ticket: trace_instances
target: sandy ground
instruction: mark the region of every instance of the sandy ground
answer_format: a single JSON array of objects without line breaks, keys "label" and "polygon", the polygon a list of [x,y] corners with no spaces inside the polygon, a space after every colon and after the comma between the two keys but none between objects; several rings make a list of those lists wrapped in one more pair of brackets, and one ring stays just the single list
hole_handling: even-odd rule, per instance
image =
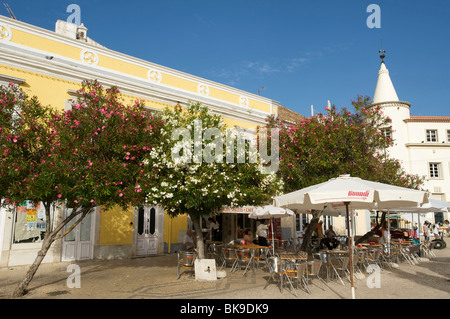
[{"label": "sandy ground", "polygon": [[[351,299],[351,288],[348,280],[343,285],[335,280],[327,281],[322,288],[317,279],[311,282],[311,295],[300,288],[296,290],[298,297],[287,287],[280,291],[279,286],[272,282],[265,287],[270,276],[266,268],[248,272],[243,277],[243,270],[231,274],[228,267],[226,277],[215,281],[197,281],[184,272],[177,281],[177,258],[176,254],[151,257],[105,261],[85,261],[74,263],[42,264],[29,287],[29,293],[21,299],[150,299],[207,300],[282,299],[286,300],[307,299]],[[380,276],[379,286],[370,288],[376,283],[368,273],[355,279],[356,299],[450,299],[450,249],[448,245],[446,249],[433,250],[437,257],[431,260],[421,257],[421,262],[413,266],[404,261],[395,268],[383,270]],[[7,299],[16,285],[24,276],[28,268],[24,266],[0,268],[0,298]],[[80,272],[80,288],[69,288],[77,282],[68,277],[74,272],[68,270],[69,265],[78,265]]]}]

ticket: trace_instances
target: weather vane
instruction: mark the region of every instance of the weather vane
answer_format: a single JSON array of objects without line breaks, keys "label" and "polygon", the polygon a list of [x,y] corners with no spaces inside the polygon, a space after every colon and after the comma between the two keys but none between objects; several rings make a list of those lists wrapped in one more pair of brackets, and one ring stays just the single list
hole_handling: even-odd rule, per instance
[{"label": "weather vane", "polygon": [[382,61],[383,63],[384,61],[386,51],[384,50],[379,50],[380,55],[379,55]]},{"label": "weather vane", "polygon": [[382,39],[381,41],[381,49],[379,50],[379,54],[381,55],[379,55],[383,63],[384,61],[386,51],[382,49]]}]

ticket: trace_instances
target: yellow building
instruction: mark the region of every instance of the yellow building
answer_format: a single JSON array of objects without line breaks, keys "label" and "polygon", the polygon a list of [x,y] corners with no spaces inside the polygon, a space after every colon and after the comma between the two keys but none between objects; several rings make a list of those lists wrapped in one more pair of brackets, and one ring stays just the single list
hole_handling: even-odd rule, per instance
[{"label": "yellow building", "polygon": [[[269,114],[278,114],[279,105],[276,101],[146,61],[106,48],[89,38],[85,27],[57,20],[54,32],[5,17],[0,15],[0,84],[14,83],[31,96],[36,95],[42,103],[58,109],[69,109],[81,82],[86,79],[96,79],[105,86],[117,86],[128,101],[143,99],[149,109],[159,110],[179,104],[184,107],[191,101],[198,101],[222,116],[227,125],[240,127],[245,134],[254,135],[257,125],[265,125],[265,120]],[[141,209],[103,211],[99,208],[62,242],[54,246],[43,262],[97,258],[112,258],[164,253],[176,251],[183,240],[187,224],[187,216],[171,219],[158,207],[146,207]],[[32,263],[40,246],[40,237],[37,227],[39,221],[45,223],[38,207],[29,207],[27,202],[16,210],[0,214],[0,266]],[[29,214],[36,211],[35,224],[22,222],[22,214]],[[55,207],[54,219],[65,213],[63,208]]]}]

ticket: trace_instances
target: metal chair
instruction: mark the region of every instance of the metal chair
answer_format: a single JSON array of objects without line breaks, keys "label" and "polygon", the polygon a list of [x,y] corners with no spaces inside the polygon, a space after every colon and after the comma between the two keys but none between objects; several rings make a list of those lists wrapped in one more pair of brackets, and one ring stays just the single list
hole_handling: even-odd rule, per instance
[{"label": "metal chair", "polygon": [[262,263],[266,266],[267,266],[268,255],[269,253],[269,248],[267,247],[263,248],[259,248],[254,250],[254,255],[253,257],[256,264],[256,268],[259,269],[259,264]]},{"label": "metal chair", "polygon": [[337,276],[343,285],[344,285],[344,283],[339,273],[344,274],[350,282],[348,266],[349,264],[349,257],[342,257],[340,258],[333,258],[331,261],[331,265],[334,272]]},{"label": "metal chair", "polygon": [[370,249],[367,254],[366,262],[365,263],[366,269],[370,264],[374,264],[378,266],[382,272],[381,261],[381,249],[377,249],[379,248],[375,249]]},{"label": "metal chair", "polygon": [[308,263],[306,262],[302,262],[304,263],[300,263],[296,264],[296,270],[286,270],[288,276],[297,282],[297,289],[299,283],[303,286],[308,294],[311,294],[311,291],[307,282],[307,277]]},{"label": "metal chair", "polygon": [[244,248],[246,249],[240,249],[236,250],[236,254],[237,260],[236,269],[238,265],[240,270],[241,269],[241,265],[245,265],[246,266],[243,276],[247,272],[248,268],[252,266],[253,260],[253,255],[252,257],[253,251],[248,248]]},{"label": "metal chair", "polygon": [[282,294],[283,290],[283,279],[286,278],[290,285],[291,290],[294,291],[295,295],[298,297],[296,292],[293,287],[292,283],[289,276],[287,274],[285,269],[283,268],[281,260],[279,257],[269,257],[268,259],[268,263],[270,275],[270,278],[268,279],[264,289],[269,285],[271,280],[275,280],[274,281],[278,280],[280,284],[280,291]]},{"label": "metal chair", "polygon": [[320,276],[320,271],[322,264],[322,260],[312,260],[314,261],[309,261],[307,262],[308,266],[307,277],[308,280],[313,278],[317,278],[319,281],[321,285],[320,286],[322,290],[326,290],[324,288],[324,283],[321,277]]},{"label": "metal chair", "polygon": [[[183,273],[186,272],[194,272],[194,262],[197,257],[197,253],[195,252],[182,251],[178,251],[178,258],[177,275],[177,279],[179,279],[182,273],[181,273],[181,269],[186,269]],[[192,277],[192,273],[191,276],[189,277]]]},{"label": "metal chair", "polygon": [[233,247],[229,247],[225,246],[221,251],[222,251],[222,256],[223,262],[220,268],[220,271],[224,266],[227,267],[227,264],[231,264],[231,271],[232,273],[235,269],[235,268],[237,261],[236,249]]},{"label": "metal chair", "polygon": [[209,245],[208,246],[208,257],[216,260],[216,264],[219,265],[219,264],[223,264],[223,258],[221,253],[222,247],[222,245],[215,244],[211,244]]}]

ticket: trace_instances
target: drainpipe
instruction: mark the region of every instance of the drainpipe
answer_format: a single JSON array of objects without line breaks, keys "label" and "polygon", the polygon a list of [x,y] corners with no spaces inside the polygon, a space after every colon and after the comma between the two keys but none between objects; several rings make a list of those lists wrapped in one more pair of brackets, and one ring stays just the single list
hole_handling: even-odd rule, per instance
[{"label": "drainpipe", "polygon": [[172,219],[173,218],[169,217],[170,218],[169,229],[169,236],[168,251],[169,255],[171,252],[171,244],[172,228]]}]

